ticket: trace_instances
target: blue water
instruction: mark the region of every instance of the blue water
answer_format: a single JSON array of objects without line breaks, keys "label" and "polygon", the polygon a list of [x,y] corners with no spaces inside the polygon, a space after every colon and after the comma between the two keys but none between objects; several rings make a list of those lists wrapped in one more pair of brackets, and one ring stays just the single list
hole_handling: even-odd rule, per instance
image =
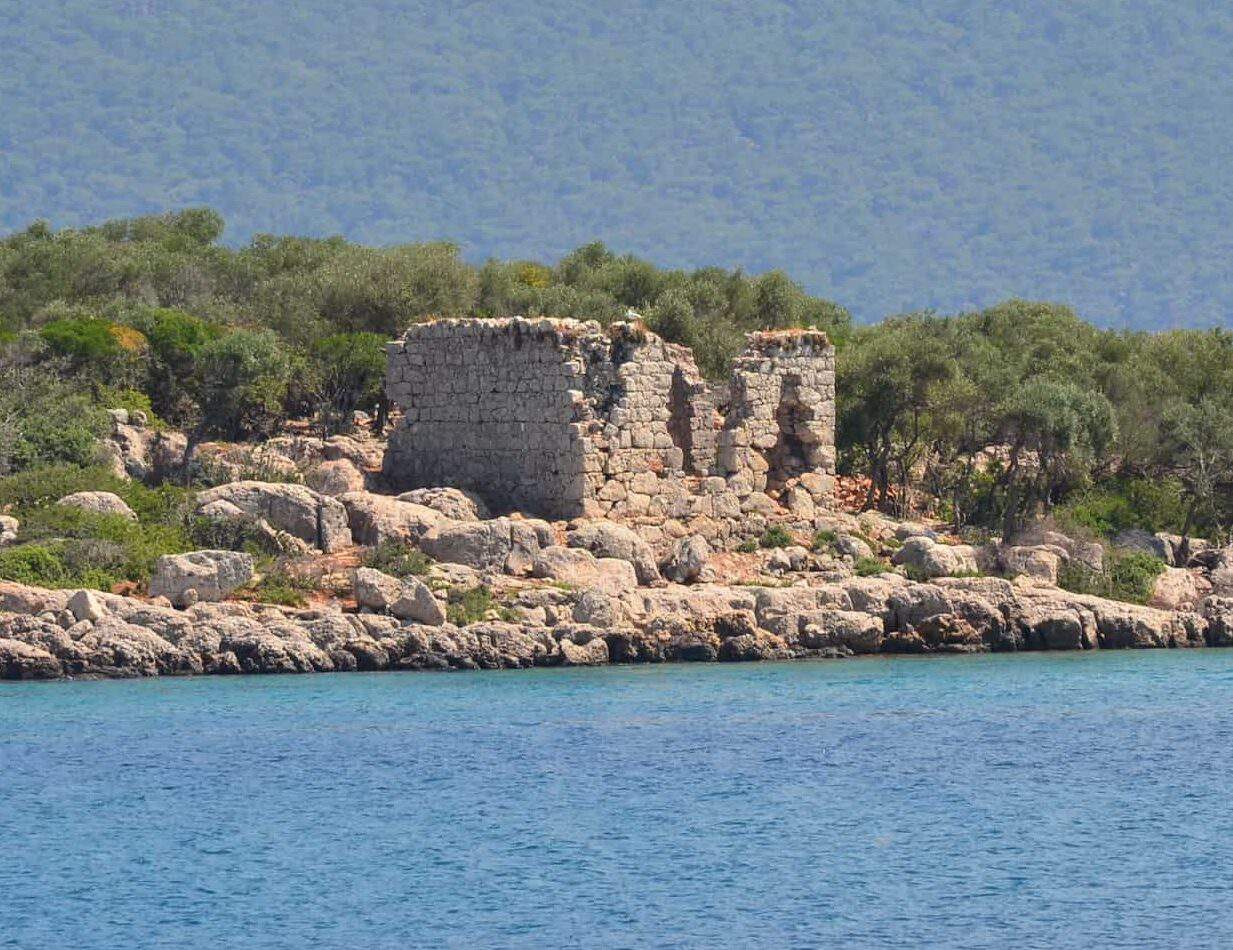
[{"label": "blue water", "polygon": [[397,673],[0,685],[0,947],[760,946],[1168,947],[1233,946],[1233,650],[895,659],[730,666],[708,665],[452,674]]}]

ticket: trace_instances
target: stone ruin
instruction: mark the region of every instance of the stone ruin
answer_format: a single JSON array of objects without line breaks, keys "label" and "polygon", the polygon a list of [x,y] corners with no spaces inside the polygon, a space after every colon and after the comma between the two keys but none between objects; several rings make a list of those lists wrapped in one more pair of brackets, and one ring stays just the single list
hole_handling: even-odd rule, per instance
[{"label": "stone ruin", "polygon": [[451,485],[477,492],[494,511],[520,511],[549,518],[608,517],[646,526],[674,522],[691,531],[706,519],[710,537],[730,537],[736,524],[757,531],[779,512],[807,522],[831,494],[834,469],[834,349],[823,332],[810,330],[750,333],[746,350],[736,360],[727,394],[714,392],[703,379],[688,348],[667,342],[636,323],[616,323],[605,329],[595,322],[513,318],[445,320],[413,325],[402,339],[389,344],[388,396],[405,414],[391,437],[384,461],[384,477],[397,490]]}]

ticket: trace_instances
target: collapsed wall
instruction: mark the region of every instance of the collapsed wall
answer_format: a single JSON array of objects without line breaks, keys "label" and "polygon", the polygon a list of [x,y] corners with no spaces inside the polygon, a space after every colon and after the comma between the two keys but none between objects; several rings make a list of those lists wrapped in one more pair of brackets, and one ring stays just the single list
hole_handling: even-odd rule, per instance
[{"label": "collapsed wall", "polygon": [[385,462],[385,479],[398,489],[451,485],[477,491],[494,510],[518,510],[554,518],[605,515],[636,520],[740,519],[741,513],[773,504],[763,490],[775,491],[804,476],[818,499],[829,493],[834,464],[834,352],[823,333],[815,331],[752,334],[749,347],[735,364],[728,415],[720,414],[688,348],[666,342],[636,323],[616,323],[606,329],[593,322],[514,318],[447,320],[415,325],[389,347],[388,395],[406,414],[389,441]]}]

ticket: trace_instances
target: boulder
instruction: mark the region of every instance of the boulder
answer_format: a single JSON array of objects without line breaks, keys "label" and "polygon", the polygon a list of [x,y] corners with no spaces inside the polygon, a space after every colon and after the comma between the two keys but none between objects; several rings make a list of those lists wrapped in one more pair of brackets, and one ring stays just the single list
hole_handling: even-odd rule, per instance
[{"label": "boulder", "polygon": [[360,607],[391,614],[397,618],[431,626],[440,626],[446,621],[445,611],[426,584],[414,577],[396,578],[374,569],[361,567],[353,573],[353,590],[356,601]]},{"label": "boulder", "polygon": [[975,573],[980,571],[976,549],[969,545],[941,545],[928,536],[923,534],[909,536],[892,558],[893,563],[904,567],[912,574],[925,578],[952,576],[959,573]]},{"label": "boulder", "polygon": [[648,543],[631,528],[604,520],[583,520],[575,524],[566,536],[566,544],[570,547],[586,549],[599,558],[617,558],[633,563],[639,584],[648,585],[661,581],[653,550]]},{"label": "boulder", "polygon": [[480,497],[472,492],[453,487],[416,488],[397,496],[399,500],[423,506],[435,510],[450,520],[459,521],[474,521],[487,520],[490,516],[486,505]]},{"label": "boulder", "polygon": [[1172,564],[1173,550],[1166,539],[1142,529],[1134,528],[1121,531],[1113,539],[1113,544],[1117,547],[1148,553],[1163,560],[1167,564]]},{"label": "boulder", "polygon": [[1056,585],[1062,560],[1056,549],[1041,545],[1035,546],[1003,546],[998,549],[997,558],[1003,572],[1008,577],[1025,576]]},{"label": "boulder", "polygon": [[834,648],[858,654],[877,653],[881,648],[884,637],[884,624],[880,617],[869,614],[847,610],[828,609],[804,615],[800,633],[800,641],[803,646],[812,649]]},{"label": "boulder", "polygon": [[699,534],[680,539],[659,567],[664,577],[676,583],[690,584],[700,580],[712,553],[709,544]]},{"label": "boulder", "polygon": [[252,555],[240,552],[215,550],[203,550],[174,555],[164,555],[157,560],[149,586],[150,596],[165,597],[176,607],[187,607],[198,601],[214,602],[222,600],[233,591],[252,580],[255,565]]},{"label": "boulder", "polygon": [[836,536],[834,544],[835,551],[841,555],[850,557],[854,560],[873,557],[874,553],[869,544],[859,537],[851,534],[841,533]]},{"label": "boulder", "polygon": [[119,516],[132,521],[138,521],[137,515],[117,494],[104,491],[80,491],[60,498],[57,503],[62,506],[72,507],[95,514]]},{"label": "boulder", "polygon": [[77,621],[85,621],[96,622],[102,619],[107,613],[107,609],[102,599],[96,591],[85,589],[81,589],[73,593],[68,599],[67,608]]},{"label": "boulder", "polygon": [[359,607],[381,612],[387,612],[392,604],[400,596],[402,584],[399,579],[372,568],[360,567],[353,572],[353,595]]},{"label": "boulder", "polygon": [[431,626],[439,626],[445,623],[446,617],[445,611],[428,586],[415,577],[402,578],[401,589],[398,596],[389,607],[389,612],[397,618]]},{"label": "boulder", "polygon": [[1150,606],[1167,610],[1192,610],[1197,606],[1211,588],[1211,584],[1194,571],[1184,568],[1168,567],[1156,578],[1149,602]]},{"label": "boulder", "polygon": [[500,518],[483,522],[446,522],[421,539],[421,548],[430,556],[439,561],[461,564],[478,569],[503,569],[513,549],[509,519]]},{"label": "boulder", "polygon": [[579,595],[572,609],[572,619],[576,622],[606,629],[614,629],[623,625],[624,613],[620,600],[600,590],[588,589]]},{"label": "boulder", "polygon": [[324,461],[307,472],[305,478],[306,484],[323,495],[338,496],[351,492],[364,491],[366,482],[364,475],[353,463],[346,459]]},{"label": "boulder", "polygon": [[198,492],[197,503],[199,512],[219,501],[226,501],[252,519],[264,519],[273,527],[328,553],[350,545],[352,541],[347,508],[337,499],[324,495],[304,485],[253,481],[239,481]]},{"label": "boulder", "polygon": [[440,513],[432,509],[392,497],[361,491],[339,495],[338,499],[345,507],[354,541],[359,544],[373,546],[392,541],[416,544],[431,531],[447,521]]},{"label": "boulder", "polygon": [[634,568],[629,562],[614,558],[597,558],[584,549],[553,545],[538,551],[534,558],[532,572],[534,577],[554,580],[578,588],[593,588],[610,595],[615,595],[634,590],[637,586],[637,578]]},{"label": "boulder", "polygon": [[603,638],[595,638],[582,645],[576,644],[571,640],[563,638],[558,643],[562,666],[594,666],[607,664],[609,660],[609,651],[607,643]]},{"label": "boulder", "polygon": [[8,545],[16,541],[20,526],[17,518],[6,515],[0,515],[0,546]]}]

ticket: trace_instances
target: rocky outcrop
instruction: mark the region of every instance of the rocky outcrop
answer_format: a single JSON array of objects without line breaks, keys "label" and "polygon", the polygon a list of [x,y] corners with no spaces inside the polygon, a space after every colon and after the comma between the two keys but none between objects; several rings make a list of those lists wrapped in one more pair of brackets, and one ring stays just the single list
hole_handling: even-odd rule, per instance
[{"label": "rocky outcrop", "polygon": [[304,485],[241,480],[199,492],[197,498],[198,511],[206,515],[217,515],[222,502],[250,518],[264,520],[275,528],[326,552],[335,551],[352,543],[352,533],[349,525],[348,510],[340,500],[322,494]]},{"label": "rocky outcrop", "polygon": [[[920,583],[892,574],[786,586],[749,587],[702,583],[639,587],[632,563],[620,558],[597,558],[584,548],[548,545],[534,552],[532,573],[549,584],[507,578],[501,617],[461,626],[448,622],[439,596],[420,578],[399,579],[364,567],[354,571],[356,613],[337,608],[297,609],[204,600],[180,609],[106,592],[46,590],[0,581],[0,677],[28,679],[42,678],[410,669],[490,669],[645,662],[743,661],[898,653],[938,654],[988,651],[1124,649],[1233,646],[1233,598],[1209,595],[1189,609],[1164,610],[1069,593],[1031,578],[943,577]],[[447,564],[433,567],[434,584],[474,583],[483,576],[473,568]],[[481,557],[490,562],[506,549]]]},{"label": "rocky outcrop", "polygon": [[20,527],[18,519],[7,515],[0,515],[0,546],[4,546],[15,542],[18,536]]},{"label": "rocky outcrop", "polygon": [[977,573],[980,569],[977,549],[969,545],[946,545],[937,542],[926,529],[907,523],[901,528],[921,531],[921,534],[908,534],[902,545],[892,558],[893,564],[902,566],[915,576],[929,578]]}]

